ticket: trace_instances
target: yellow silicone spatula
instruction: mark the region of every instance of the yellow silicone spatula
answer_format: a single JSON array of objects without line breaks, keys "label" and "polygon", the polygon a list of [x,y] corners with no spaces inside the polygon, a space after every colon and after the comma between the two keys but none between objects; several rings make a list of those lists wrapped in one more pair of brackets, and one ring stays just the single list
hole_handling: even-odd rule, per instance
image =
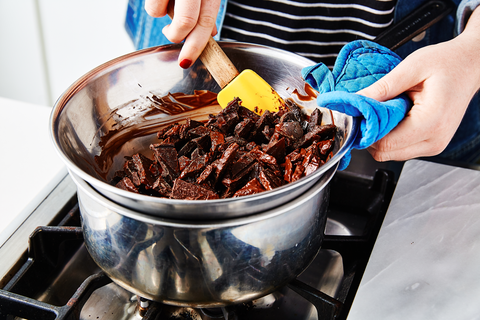
[{"label": "yellow silicone spatula", "polygon": [[200,59],[218,84],[222,89],[217,96],[217,100],[223,109],[233,100],[238,97],[241,101],[241,105],[261,115],[265,111],[277,112],[284,105],[284,101],[270,85],[254,71],[247,69],[239,73],[236,68],[215,40],[211,36],[200,57]]},{"label": "yellow silicone spatula", "polygon": [[[266,81],[253,71],[248,69],[244,70],[240,73],[239,72],[215,40],[211,36],[199,58],[222,89],[217,96],[217,101],[223,109],[233,100],[238,97],[241,101],[241,105],[255,112],[260,115],[265,111],[278,112],[284,105],[284,101],[278,94]],[[173,19],[174,13],[174,1],[169,1],[167,8],[168,15]]]}]

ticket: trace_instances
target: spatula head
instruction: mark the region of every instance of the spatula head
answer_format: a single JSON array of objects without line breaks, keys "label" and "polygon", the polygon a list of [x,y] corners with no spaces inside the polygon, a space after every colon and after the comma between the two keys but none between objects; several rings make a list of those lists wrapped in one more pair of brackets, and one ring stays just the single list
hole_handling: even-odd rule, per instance
[{"label": "spatula head", "polygon": [[260,115],[267,110],[274,112],[279,111],[284,105],[284,101],[272,87],[262,78],[258,74],[251,70],[248,69],[243,71],[219,92],[217,99],[221,107],[224,108],[233,100],[238,97],[241,101],[241,105],[255,112]]}]

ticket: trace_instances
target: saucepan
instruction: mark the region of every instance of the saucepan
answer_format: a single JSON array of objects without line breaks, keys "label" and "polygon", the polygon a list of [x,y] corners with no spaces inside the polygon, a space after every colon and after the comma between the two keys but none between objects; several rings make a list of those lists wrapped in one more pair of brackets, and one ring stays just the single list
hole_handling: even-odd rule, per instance
[{"label": "saucepan", "polygon": [[[333,123],[338,127],[333,158],[315,172],[297,181],[267,192],[231,199],[206,200],[202,202],[200,213],[198,200],[183,200],[167,199],[138,194],[120,189],[109,183],[116,171],[122,169],[125,158],[138,152],[150,155],[149,144],[158,143],[156,134],[161,127],[173,122],[180,122],[188,117],[198,120],[206,120],[209,114],[218,114],[219,106],[188,110],[179,114],[170,114],[159,111],[155,99],[174,93],[192,94],[196,90],[220,91],[219,87],[199,61],[186,71],[178,67],[177,60],[181,45],[168,45],[137,51],[118,58],[99,66],[82,77],[66,90],[56,103],[51,118],[51,133],[55,147],[70,172],[74,173],[108,198],[121,205],[139,212],[166,218],[212,220],[238,217],[265,211],[293,200],[312,187],[330,168],[334,167],[351,146],[358,128],[356,119],[347,115],[322,109],[324,123]],[[221,46],[240,71],[247,68],[254,70],[271,85],[284,98],[291,97],[309,113],[316,108],[315,96],[306,88],[300,72],[303,67],[313,65],[313,61],[285,51],[258,45],[222,42]]]},{"label": "saucepan", "polygon": [[[168,45],[134,52],[108,62],[87,73],[66,90],[57,102],[51,115],[51,130],[54,144],[78,188],[78,195],[86,248],[97,264],[119,285],[145,298],[175,305],[202,307],[222,306],[251,300],[272,292],[297,276],[310,264],[320,249],[324,233],[328,200],[328,185],[337,168],[339,160],[351,146],[358,128],[357,120],[344,114],[322,110],[324,123],[334,123],[337,127],[333,157],[315,172],[293,183],[255,195],[219,200],[173,200],[132,193],[108,184],[115,172],[123,167],[124,157],[139,152],[148,152],[150,144],[157,142],[156,132],[168,123],[183,121],[187,117],[199,120],[206,120],[209,114],[218,112],[218,106],[188,110],[179,114],[170,113],[168,107],[159,112],[154,100],[170,93],[180,92],[190,94],[197,90],[216,92],[221,90],[199,61],[186,72],[177,66],[180,45]],[[314,93],[306,87],[301,75],[301,68],[315,63],[307,59],[285,51],[252,44],[224,42],[220,44],[239,70],[248,68],[254,70],[272,86],[283,97],[291,97],[309,113],[317,107]]]},{"label": "saucepan", "polygon": [[309,189],[297,198],[273,209],[255,214],[237,218],[204,221],[179,219],[169,219],[140,213],[117,204],[103,195],[73,172],[72,177],[78,187],[78,197],[86,248],[94,260],[111,279],[124,288],[144,298],[172,305],[196,307],[220,307],[250,301],[268,294],[285,285],[305,270],[320,250],[324,235],[329,194],[329,182],[337,169],[333,166]]}]

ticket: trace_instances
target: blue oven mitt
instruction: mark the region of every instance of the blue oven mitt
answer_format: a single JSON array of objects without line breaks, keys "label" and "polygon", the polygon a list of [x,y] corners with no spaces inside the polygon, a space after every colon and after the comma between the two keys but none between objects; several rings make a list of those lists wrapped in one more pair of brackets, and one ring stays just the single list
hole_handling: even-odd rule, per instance
[{"label": "blue oven mitt", "polygon": [[[409,98],[403,94],[385,102],[380,102],[354,93],[372,84],[393,69],[401,60],[399,56],[390,50],[373,42],[365,40],[358,40],[349,43],[343,47],[339,53],[332,71],[322,63],[302,69],[302,75],[306,82],[320,93],[317,98],[317,104],[322,107],[348,114],[348,115],[361,118],[360,123],[360,131],[351,148],[364,149],[380,139],[393,129],[405,116],[412,104]],[[348,165],[352,154],[350,149],[340,161],[338,170],[344,170]]]}]

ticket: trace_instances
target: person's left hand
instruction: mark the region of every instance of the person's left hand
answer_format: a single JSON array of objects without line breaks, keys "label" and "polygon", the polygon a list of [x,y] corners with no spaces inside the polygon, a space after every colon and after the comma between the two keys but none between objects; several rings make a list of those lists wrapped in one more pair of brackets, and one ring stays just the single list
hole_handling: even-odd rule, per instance
[{"label": "person's left hand", "polygon": [[478,37],[474,32],[469,34],[465,31],[453,40],[436,45],[425,47],[413,53],[404,60],[389,73],[373,84],[357,93],[380,101],[389,100],[404,92],[408,95],[413,102],[413,106],[407,115],[391,132],[367,149],[377,161],[401,160],[408,160],[416,157],[437,155],[445,149],[459,126],[468,105],[471,99],[480,86],[480,47]]}]

